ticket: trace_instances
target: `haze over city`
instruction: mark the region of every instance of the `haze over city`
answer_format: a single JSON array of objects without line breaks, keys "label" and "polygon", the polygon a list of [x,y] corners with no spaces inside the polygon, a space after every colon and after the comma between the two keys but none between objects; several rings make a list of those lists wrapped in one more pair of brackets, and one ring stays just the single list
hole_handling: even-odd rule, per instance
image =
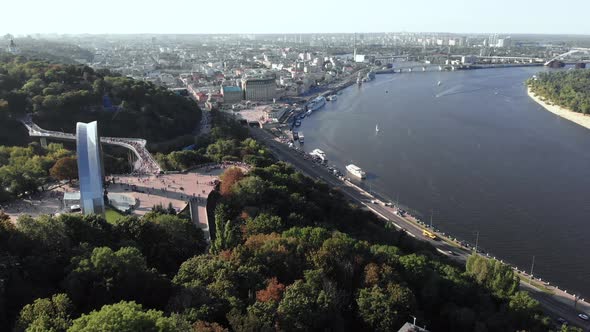
[{"label": "haze over city", "polygon": [[[90,3],[73,0],[37,1],[5,1],[1,6],[0,32],[16,34],[49,33],[117,33],[156,33],[161,34],[224,33],[326,33],[357,32],[389,32],[398,31],[421,32],[486,33],[590,34],[590,23],[587,19],[587,0],[573,0],[558,2],[552,0],[524,1],[503,0],[489,1],[460,0],[451,2],[434,0],[414,1],[336,1],[332,0],[324,1],[304,0],[283,2],[272,0],[205,2],[201,1],[177,0],[162,2],[108,0]],[[15,13],[27,13],[23,17]]]}]

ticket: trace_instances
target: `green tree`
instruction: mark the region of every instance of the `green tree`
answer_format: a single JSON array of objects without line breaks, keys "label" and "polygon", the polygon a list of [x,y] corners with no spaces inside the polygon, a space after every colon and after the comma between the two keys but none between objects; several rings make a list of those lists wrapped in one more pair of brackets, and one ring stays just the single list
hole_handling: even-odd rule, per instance
[{"label": "green tree", "polygon": [[92,332],[107,331],[130,332],[141,331],[152,332],[165,332],[186,331],[190,329],[190,325],[178,317],[174,318],[166,317],[163,312],[155,310],[145,310],[141,305],[134,302],[128,302],[122,301],[118,303],[104,306],[98,311],[92,311],[91,313],[83,315],[74,321],[72,327],[67,331],[72,332]]},{"label": "green tree", "polygon": [[518,290],[519,280],[510,266],[506,265],[495,259],[488,259],[482,256],[473,253],[468,259],[466,266],[466,273],[471,276],[480,284],[484,286],[491,291],[498,297],[507,298],[513,295]]},{"label": "green tree", "polygon": [[224,204],[219,204],[215,210],[215,225],[214,240],[211,247],[212,252],[219,252],[234,246],[241,241],[241,234],[240,225],[237,221],[230,219],[228,211],[229,207]]},{"label": "green tree", "polygon": [[26,305],[20,312],[17,324],[17,330],[26,331],[49,331],[53,332],[66,331],[72,323],[71,314],[73,310],[73,305],[66,294],[56,294],[50,298],[36,299],[33,304]]},{"label": "green tree", "polygon": [[151,307],[158,307],[163,305],[170,294],[170,287],[169,282],[154,271],[148,269],[144,258],[138,249],[131,247],[124,247],[116,251],[106,247],[93,248],[89,255],[75,258],[73,262],[73,268],[65,280],[65,288],[75,304],[82,310],[96,308],[104,304],[124,300],[134,300]]},{"label": "green tree", "polygon": [[196,227],[190,220],[182,218],[177,215],[149,213],[142,220],[132,219],[130,220],[137,220],[141,229],[136,236],[130,236],[139,246],[146,259],[149,266],[155,267],[161,272],[170,275],[174,275],[182,263],[191,257],[203,253],[207,245],[202,230]]},{"label": "green tree", "polygon": [[408,288],[395,284],[389,284],[385,289],[378,286],[374,286],[370,288],[365,288],[361,289],[357,298],[357,303],[359,310],[359,314],[362,319],[372,330],[379,331],[390,331],[399,329],[403,324],[415,306],[415,300],[413,294]]},{"label": "green tree", "polygon": [[325,278],[319,270],[307,271],[305,275],[305,280],[297,280],[286,288],[284,295],[278,306],[279,327],[283,330],[295,331],[310,330],[319,330],[331,327],[337,330],[342,328],[342,318],[338,313],[338,309],[341,304],[338,299],[339,295],[337,289],[334,284]]},{"label": "green tree", "polygon": [[253,219],[248,219],[245,226],[247,235],[263,233],[279,232],[283,229],[284,225],[283,221],[280,217],[271,215],[266,213],[262,213],[257,216]]}]

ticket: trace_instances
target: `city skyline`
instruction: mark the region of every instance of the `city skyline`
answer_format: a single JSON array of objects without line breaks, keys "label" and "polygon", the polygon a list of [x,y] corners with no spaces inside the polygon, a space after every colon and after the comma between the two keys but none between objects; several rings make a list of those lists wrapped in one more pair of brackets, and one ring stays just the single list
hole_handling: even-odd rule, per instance
[{"label": "city skyline", "polygon": [[278,33],[362,33],[403,31],[416,32],[482,33],[527,34],[590,34],[590,24],[586,23],[584,7],[588,6],[584,0],[572,0],[561,7],[568,15],[560,15],[555,9],[555,3],[548,0],[535,1],[534,6],[529,3],[499,0],[493,4],[462,1],[455,2],[453,6],[435,1],[412,2],[397,4],[381,1],[365,2],[361,5],[332,1],[316,2],[309,0],[302,0],[296,4],[278,5],[276,1],[264,0],[255,3],[233,0],[225,1],[223,7],[207,6],[183,0],[168,2],[166,6],[151,7],[140,1],[117,2],[113,0],[105,0],[90,10],[71,0],[58,0],[50,3],[40,2],[35,4],[35,10],[31,12],[31,3],[13,2],[2,5],[3,12],[12,14],[4,15],[0,25],[0,33],[20,35],[40,33],[75,34],[134,34],[139,33],[180,34],[211,34],[250,33],[255,34]]}]

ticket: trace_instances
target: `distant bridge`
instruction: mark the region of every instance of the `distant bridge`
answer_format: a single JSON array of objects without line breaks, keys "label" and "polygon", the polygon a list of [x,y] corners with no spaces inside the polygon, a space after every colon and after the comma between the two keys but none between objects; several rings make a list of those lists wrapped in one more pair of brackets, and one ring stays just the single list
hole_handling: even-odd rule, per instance
[{"label": "distant bridge", "polygon": [[[558,55],[553,58],[546,61],[544,65],[546,66],[550,66],[552,62],[557,61],[562,61],[567,57],[574,54],[585,54],[589,56],[590,56],[590,48],[573,48],[568,51],[568,52]],[[572,61],[570,62],[575,63],[590,62],[590,59],[581,59],[578,61]]]},{"label": "distant bridge", "polygon": [[[106,144],[120,146],[129,150],[134,154],[137,159],[133,164],[134,170],[136,172],[146,174],[156,174],[160,173],[161,169],[159,165],[146,148],[146,140],[135,138],[127,138],[101,137],[101,143]],[[24,119],[20,121],[27,129],[30,137],[40,137],[43,139],[51,138],[65,140],[76,140],[76,136],[73,134],[47,130],[41,128],[29,119]]]}]

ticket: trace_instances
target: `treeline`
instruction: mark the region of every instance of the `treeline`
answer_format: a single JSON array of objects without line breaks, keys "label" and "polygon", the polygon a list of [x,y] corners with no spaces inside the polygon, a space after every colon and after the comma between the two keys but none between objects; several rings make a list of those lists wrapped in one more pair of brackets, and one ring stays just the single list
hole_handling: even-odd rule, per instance
[{"label": "treeline", "polygon": [[532,92],[550,102],[566,108],[572,111],[582,113],[585,115],[590,113],[590,70],[569,70],[567,71],[562,71],[546,73],[539,73],[536,78],[532,78],[527,81],[528,86],[530,87]]},{"label": "treeline", "polygon": [[196,103],[150,83],[135,80],[111,73],[107,70],[94,70],[88,66],[52,64],[41,61],[28,61],[21,57],[6,57],[0,64],[0,126],[9,130],[14,130],[15,120],[28,113],[32,113],[34,122],[47,129],[70,132],[74,132],[76,121],[88,122],[97,120],[101,123],[100,128],[102,136],[137,137],[144,138],[152,142],[164,141],[193,132],[198,125],[201,117],[201,112]]}]

